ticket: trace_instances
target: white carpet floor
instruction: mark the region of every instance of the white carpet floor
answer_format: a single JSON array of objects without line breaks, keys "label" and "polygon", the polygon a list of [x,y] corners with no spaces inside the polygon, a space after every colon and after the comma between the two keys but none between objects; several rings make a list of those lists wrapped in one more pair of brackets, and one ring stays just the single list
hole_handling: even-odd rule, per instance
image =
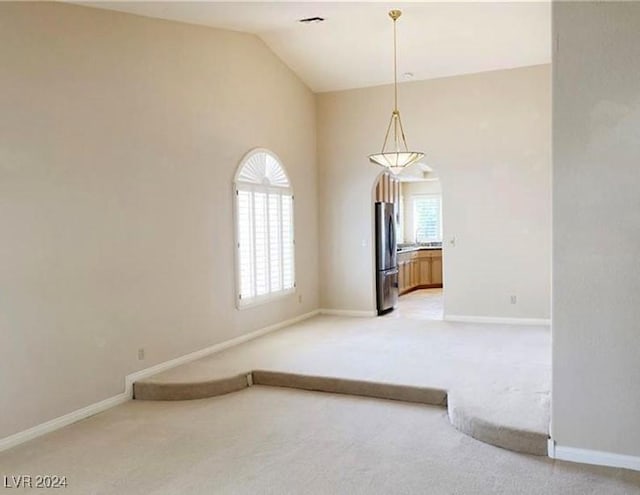
[{"label": "white carpet floor", "polygon": [[[640,473],[617,469],[586,466],[515,453],[476,441],[451,427],[443,408],[392,401],[257,386],[215,398],[179,402],[133,401],[0,454],[0,474],[53,474],[67,477],[68,487],[57,492],[68,494],[168,495],[185,494],[343,494],[517,495],[534,494],[583,495],[640,495]],[[51,490],[30,490],[37,493]]]}]

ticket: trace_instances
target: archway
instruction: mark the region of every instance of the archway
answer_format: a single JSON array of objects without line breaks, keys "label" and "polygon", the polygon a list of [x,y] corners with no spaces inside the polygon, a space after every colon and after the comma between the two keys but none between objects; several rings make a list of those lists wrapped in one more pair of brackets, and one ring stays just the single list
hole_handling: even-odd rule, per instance
[{"label": "archway", "polygon": [[[443,320],[445,278],[443,270],[443,216],[442,187],[440,177],[427,165],[419,164],[396,176],[383,170],[375,179],[372,188],[373,242],[374,250],[373,265],[375,300],[378,315],[391,314],[422,319]],[[393,214],[395,235],[388,234],[389,226],[381,227],[382,215],[391,210]],[[395,259],[391,266],[383,254],[385,249],[395,249]],[[390,248],[390,238],[395,239],[395,246]]]}]

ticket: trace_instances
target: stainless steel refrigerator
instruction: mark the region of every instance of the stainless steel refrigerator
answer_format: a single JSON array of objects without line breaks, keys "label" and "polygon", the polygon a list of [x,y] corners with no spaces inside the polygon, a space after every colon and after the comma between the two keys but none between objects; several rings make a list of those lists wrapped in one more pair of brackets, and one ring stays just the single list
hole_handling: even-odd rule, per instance
[{"label": "stainless steel refrigerator", "polygon": [[394,204],[383,202],[375,202],[375,228],[376,250],[376,279],[377,307],[378,315],[385,313],[393,309],[397,301],[398,295],[398,277],[396,235]]}]

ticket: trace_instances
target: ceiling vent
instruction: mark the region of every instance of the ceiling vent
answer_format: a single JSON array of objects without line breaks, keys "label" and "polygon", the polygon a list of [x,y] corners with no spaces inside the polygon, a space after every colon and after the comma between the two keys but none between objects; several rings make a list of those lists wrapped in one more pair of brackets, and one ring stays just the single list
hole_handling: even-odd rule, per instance
[{"label": "ceiling vent", "polygon": [[306,24],[313,24],[320,23],[325,21],[325,18],[316,16],[314,17],[304,18],[299,20],[299,22]]}]

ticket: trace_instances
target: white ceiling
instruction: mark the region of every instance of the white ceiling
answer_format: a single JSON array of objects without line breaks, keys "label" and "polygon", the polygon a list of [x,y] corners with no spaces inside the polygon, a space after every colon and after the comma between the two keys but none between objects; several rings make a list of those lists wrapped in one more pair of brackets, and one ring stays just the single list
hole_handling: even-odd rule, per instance
[{"label": "white ceiling", "polygon": [[[418,80],[547,63],[551,61],[550,6],[549,2],[398,2],[191,2],[182,1],[164,2],[151,1],[133,2],[107,2],[82,3],[96,7],[256,34],[316,92],[320,92],[386,84],[393,81],[392,49],[392,22],[387,15],[390,8],[399,8],[404,12],[398,23],[398,42],[399,74],[413,73],[413,80]],[[323,23],[307,25],[301,24],[298,19],[318,15],[327,19]]]}]

